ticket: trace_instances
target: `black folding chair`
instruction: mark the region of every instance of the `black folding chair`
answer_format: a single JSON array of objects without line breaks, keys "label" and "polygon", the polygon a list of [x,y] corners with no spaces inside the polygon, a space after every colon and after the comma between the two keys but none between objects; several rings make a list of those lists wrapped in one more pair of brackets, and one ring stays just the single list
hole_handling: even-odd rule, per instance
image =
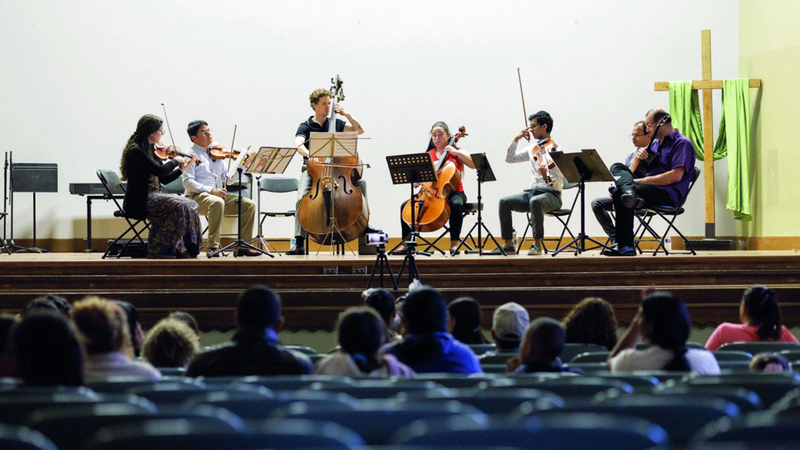
[{"label": "black folding chair", "polygon": [[[569,209],[562,208],[546,212],[545,216],[556,218],[562,225],[562,229],[559,238],[544,238],[542,241],[542,248],[545,254],[549,252],[545,244],[546,241],[557,241],[554,249],[558,250],[567,233],[570,235],[571,239],[575,239],[575,236],[568,226],[580,196],[579,194],[576,194],[572,204]],[[526,240],[533,240],[533,237],[527,238],[528,231],[531,230],[530,221],[530,212],[526,212],[527,224],[517,247],[516,252],[518,255]],[[568,183],[564,178],[563,191],[578,187],[579,183]]]},{"label": "black folding chair", "polygon": [[[674,224],[678,216],[682,215],[685,211],[682,204],[678,206],[658,206],[646,207],[635,210],[635,216],[639,221],[639,226],[634,234],[637,248],[641,255],[642,251],[638,244],[641,242],[651,240],[649,241],[659,242],[653,254],[655,256],[662,250],[666,256],[670,254],[665,244],[671,230],[675,230],[683,240],[689,251],[680,253],[696,255],[696,253],[690,242]],[[667,227],[663,234],[659,234],[652,226],[652,221],[655,217],[659,217],[667,223]],[[695,167],[684,202],[684,204],[701,173],[701,168]],[[645,233],[649,233],[653,237],[649,238],[644,237]]]},{"label": "black folding chair", "polygon": [[[263,238],[263,224],[266,218],[287,217],[295,217],[297,213],[295,209],[276,211],[262,211],[261,206],[261,192],[267,192],[277,194],[295,192],[299,190],[299,180],[296,178],[270,177],[264,177],[259,180],[258,185],[258,203],[257,201],[259,221],[257,238],[264,248],[271,247],[274,252],[279,252]],[[309,246],[307,244],[305,247],[307,254]]]},{"label": "black folding chair", "polygon": [[127,240],[116,256],[120,258],[128,246],[137,239],[145,248],[147,244],[141,235],[145,230],[149,230],[149,224],[146,219],[132,219],[127,216],[121,204],[114,195],[113,191],[118,188],[125,192],[125,188],[122,184],[116,172],[109,170],[100,169],[96,171],[98,177],[105,188],[108,198],[112,200],[118,209],[112,214],[116,217],[125,219],[128,224],[128,228],[109,245],[105,253],[103,254],[102,259],[106,258],[113,247],[131,232],[133,233],[133,237]]},{"label": "black folding chair", "polygon": [[[0,254],[2,254],[3,249],[7,251],[10,256],[12,252],[9,247],[5,238],[0,238],[0,243],[2,244],[2,248],[0,250]],[[7,212],[0,212],[0,220],[5,221],[7,216]]]}]

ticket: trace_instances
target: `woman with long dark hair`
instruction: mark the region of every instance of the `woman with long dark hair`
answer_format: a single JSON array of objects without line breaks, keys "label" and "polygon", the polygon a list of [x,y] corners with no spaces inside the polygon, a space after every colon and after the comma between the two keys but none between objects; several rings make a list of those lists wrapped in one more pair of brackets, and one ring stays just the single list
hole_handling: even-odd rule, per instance
[{"label": "woman with long dark hair", "polygon": [[[657,291],[646,296],[627,330],[609,355],[608,366],[612,372],[626,372],[640,370],[690,371],[702,374],[717,374],[721,371],[713,354],[705,350],[690,349],[685,346],[691,331],[691,323],[687,308],[681,300],[669,293]],[[651,344],[647,349],[639,350],[634,348],[638,340]]]},{"label": "woman with long dark hair", "polygon": [[472,297],[463,297],[455,300],[448,305],[448,331],[452,334],[454,338],[468,345],[489,343],[485,338],[480,330],[480,326],[482,319],[482,312],[478,303]]},{"label": "woman with long dark hair", "polygon": [[758,342],[762,341],[783,342],[791,342],[798,343],[798,341],[786,327],[781,324],[781,315],[775,291],[762,285],[754,285],[745,290],[739,309],[740,324],[724,322],[717,327],[709,338],[705,346],[707,350],[714,351],[724,344],[735,342]]},{"label": "woman with long dark hair", "polygon": [[196,162],[196,155],[189,158],[178,156],[163,164],[155,156],[155,144],[159,143],[164,133],[162,119],[148,113],[139,119],[136,130],[130,137],[122,153],[120,166],[121,180],[128,180],[123,207],[127,216],[134,219],[147,219],[150,223],[148,242],[148,258],[193,258],[197,256],[203,243],[197,203],[184,197],[162,194],[160,190],[160,183],[166,184],[180,177],[185,168]]}]

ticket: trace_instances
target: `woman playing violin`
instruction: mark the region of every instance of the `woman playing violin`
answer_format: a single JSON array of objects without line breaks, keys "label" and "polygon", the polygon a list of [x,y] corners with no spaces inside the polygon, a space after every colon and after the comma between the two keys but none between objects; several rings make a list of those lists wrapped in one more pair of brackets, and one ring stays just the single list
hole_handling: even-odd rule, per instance
[{"label": "woman playing violin", "polygon": [[178,155],[164,164],[156,159],[154,146],[159,143],[164,133],[162,118],[148,114],[139,119],[136,130],[129,139],[123,151],[120,165],[121,179],[128,181],[123,207],[127,216],[134,219],[147,219],[150,223],[150,230],[148,240],[148,258],[196,258],[203,243],[197,203],[185,198],[160,193],[160,183],[166,184],[178,178],[186,168],[194,165],[197,159],[193,156],[189,158]]},{"label": "woman playing violin", "polygon": [[[504,240],[503,251],[515,253],[513,238],[512,212],[530,212],[530,224],[534,241],[528,252],[529,255],[541,255],[543,250],[542,241],[544,234],[544,213],[560,208],[562,204],[561,193],[563,186],[563,176],[548,153],[559,148],[550,136],[553,126],[553,119],[546,111],[540,111],[527,117],[531,126],[523,130],[516,136],[507,150],[505,161],[509,163],[517,163],[529,161],[531,169],[531,179],[529,187],[522,192],[502,198],[499,204],[499,212],[501,227],[501,235]],[[518,142],[524,138],[531,143],[518,149]],[[501,254],[501,249],[495,249],[489,254]]]},{"label": "woman playing violin", "polygon": [[[431,140],[428,147],[428,152],[435,164],[444,157],[456,165],[457,170],[463,173],[464,165],[475,170],[475,166],[469,153],[450,145],[451,134],[446,123],[439,121],[434,124],[431,129]],[[463,207],[467,200],[462,184],[460,181],[457,188],[447,196],[447,202],[450,208],[449,224],[450,232],[450,249],[451,255],[457,254],[459,245],[463,219]],[[411,231],[410,225],[401,219],[402,234],[404,241]],[[404,245],[394,252],[401,254],[407,250]],[[401,207],[401,211],[405,206],[408,200]]]}]

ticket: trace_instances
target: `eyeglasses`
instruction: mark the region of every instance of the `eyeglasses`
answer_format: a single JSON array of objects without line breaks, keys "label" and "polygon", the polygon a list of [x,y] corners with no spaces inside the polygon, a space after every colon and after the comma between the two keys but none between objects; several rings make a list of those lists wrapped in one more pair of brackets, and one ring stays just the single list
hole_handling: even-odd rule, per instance
[{"label": "eyeglasses", "polygon": [[202,134],[206,136],[211,136],[213,131],[212,129],[207,129],[205,130],[200,132],[200,134]]}]

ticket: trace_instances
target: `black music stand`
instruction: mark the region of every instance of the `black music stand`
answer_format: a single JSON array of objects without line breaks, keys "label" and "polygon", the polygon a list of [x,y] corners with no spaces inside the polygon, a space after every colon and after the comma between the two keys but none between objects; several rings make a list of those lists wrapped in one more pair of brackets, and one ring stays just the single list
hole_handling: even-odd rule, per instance
[{"label": "black music stand", "polygon": [[3,176],[4,180],[3,197],[3,210],[0,217],[3,221],[3,235],[0,241],[2,244],[2,249],[0,249],[0,253],[1,255],[4,248],[11,256],[11,250],[6,241],[6,229],[7,215],[8,189],[8,169],[10,161],[9,161],[11,152],[4,152],[4,157]]},{"label": "black music stand", "polygon": [[415,257],[418,254],[431,257],[431,253],[416,250],[419,233],[416,229],[416,217],[414,197],[414,183],[437,181],[437,177],[430,153],[422,153],[390,156],[386,157],[393,184],[409,184],[412,217],[411,232],[403,243],[406,245],[407,251],[396,280],[399,281],[404,269],[408,264],[409,284],[415,279],[420,279]]},{"label": "black music stand", "polygon": [[580,231],[577,237],[551,254],[555,256],[568,248],[574,248],[576,256],[585,251],[585,241],[589,240],[601,247],[608,248],[603,244],[585,234],[585,182],[614,182],[613,177],[595,149],[584,149],[579,153],[572,153],[568,154],[558,151],[551,152],[550,155],[557,166],[569,183],[578,183],[581,212],[581,224]]},{"label": "black music stand", "polygon": [[[234,242],[207,255],[208,259],[229,250],[233,250],[234,257],[236,257],[236,250],[241,249],[249,249],[257,251],[274,259],[274,255],[253,245],[248,242],[242,240],[242,196],[241,190],[238,195],[237,206],[237,238]],[[239,186],[242,186],[242,175],[244,171],[243,163],[246,158],[247,151],[242,151],[240,157],[240,159],[236,163],[235,169],[238,174],[238,182]],[[230,178],[229,177],[226,173],[226,178]]]},{"label": "black music stand", "polygon": [[[258,211],[261,212],[261,187],[260,183],[261,177],[265,174],[275,175],[279,174],[283,174],[297,151],[295,147],[260,147],[258,151],[248,167],[248,173],[256,175],[257,184],[258,188],[257,192],[258,200]],[[260,225],[261,217],[257,217],[259,222],[258,233],[253,240],[262,246],[267,253],[270,254],[268,247],[271,247],[277,253],[277,249],[266,241],[261,233],[262,229]]]},{"label": "black music stand", "polygon": [[[16,252],[23,252],[44,253],[50,251],[36,247],[36,193],[58,193],[57,164],[53,163],[12,163],[11,166],[11,234],[10,247],[16,249]],[[30,192],[33,196],[33,236],[32,247],[22,247],[15,244],[13,240],[13,196],[15,192]]]},{"label": "black music stand", "polygon": [[[357,148],[358,132],[311,132],[308,149],[310,158],[331,159],[337,157],[343,157],[358,158]],[[329,242],[333,254],[336,246],[336,236],[338,236],[351,253],[356,254],[345,240],[338,225],[335,214],[335,196],[331,194],[334,189],[338,189],[338,183],[332,178],[322,177],[316,189],[322,188],[328,215],[329,228],[317,251],[317,255],[325,243]],[[344,254],[344,246],[341,253]]]},{"label": "black music stand", "polygon": [[[483,254],[483,248],[486,242],[491,238],[497,248],[500,248],[504,256],[508,255],[482,221],[482,192],[481,187],[484,182],[497,181],[485,153],[476,153],[470,155],[476,168],[478,183],[478,200],[477,221],[461,241],[457,250],[466,245],[466,239],[472,236],[473,231],[477,228],[478,237],[477,244],[477,250],[466,250],[465,254],[472,254],[477,253],[482,256]],[[485,242],[482,240],[482,229],[486,231],[487,235]]]}]

